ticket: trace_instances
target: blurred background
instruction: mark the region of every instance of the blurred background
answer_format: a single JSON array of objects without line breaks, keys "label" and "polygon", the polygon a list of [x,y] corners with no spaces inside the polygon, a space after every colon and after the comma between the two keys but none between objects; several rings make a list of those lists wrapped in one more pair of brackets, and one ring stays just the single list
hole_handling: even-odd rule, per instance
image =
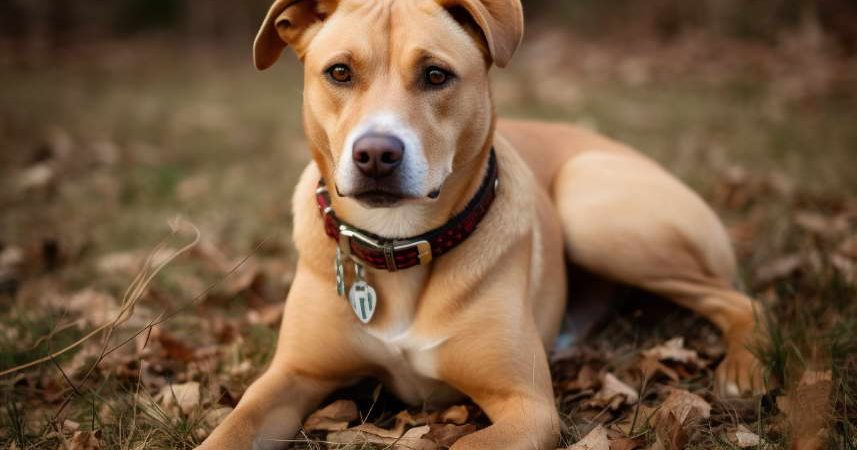
[{"label": "blurred background", "polygon": [[[0,421],[0,446],[13,441],[22,448],[56,444],[48,416],[92,425],[108,445],[127,439],[115,418],[136,417],[138,396],[127,390],[139,382],[157,405],[165,385],[201,382],[199,405],[230,407],[267,361],[275,338],[281,303],[295,267],[290,240],[290,197],[293,184],[308,159],[300,121],[302,69],[290,52],[271,70],[257,73],[251,63],[251,43],[269,5],[267,0],[116,0],[110,1],[0,0],[0,372],[61,349],[112,318],[130,301],[137,307],[111,338],[135,343],[117,349],[93,371],[86,370],[98,356],[102,341],[94,338],[54,358],[63,373],[50,363],[0,379],[5,413]],[[776,306],[786,325],[777,332],[797,343],[768,360],[778,378],[794,377],[793,360],[857,368],[855,330],[854,286],[857,273],[857,3],[852,0],[524,0],[528,26],[525,42],[509,69],[493,73],[498,110],[502,115],[573,122],[625,141],[657,159],[703,195],[725,220],[740,257],[743,282],[756,297]],[[144,421],[166,448],[183,448],[202,438],[212,424],[199,421],[176,428],[173,420],[149,413]],[[167,261],[172,263],[130,300],[126,290],[140,271]],[[832,406],[853,438],[854,400],[844,393]],[[67,378],[87,387],[99,379],[98,392],[70,390]],[[150,329],[152,321],[179,310],[166,324]],[[171,260],[198,232],[199,244]],[[855,380],[834,375],[844,389]],[[92,412],[108,404],[112,413]],[[169,225],[179,215],[184,226]]]}]

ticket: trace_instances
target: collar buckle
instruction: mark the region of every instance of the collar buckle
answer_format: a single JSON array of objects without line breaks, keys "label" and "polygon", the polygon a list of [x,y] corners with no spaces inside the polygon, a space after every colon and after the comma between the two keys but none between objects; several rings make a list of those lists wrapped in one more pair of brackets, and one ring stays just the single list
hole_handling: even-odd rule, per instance
[{"label": "collar buckle", "polygon": [[430,263],[433,259],[432,250],[431,246],[429,242],[425,240],[421,240],[412,242],[397,246],[393,246],[395,251],[404,250],[415,247],[417,249],[420,265],[425,265]]},{"label": "collar buckle", "polygon": [[355,239],[365,246],[369,247],[384,254],[386,261],[388,270],[394,271],[398,270],[395,260],[395,252],[416,248],[421,266],[428,264],[433,260],[431,244],[427,240],[423,240],[408,242],[401,244],[382,244],[376,240],[344,224],[340,224],[339,229],[339,240],[338,244],[343,256],[348,257],[352,256],[351,240]]}]

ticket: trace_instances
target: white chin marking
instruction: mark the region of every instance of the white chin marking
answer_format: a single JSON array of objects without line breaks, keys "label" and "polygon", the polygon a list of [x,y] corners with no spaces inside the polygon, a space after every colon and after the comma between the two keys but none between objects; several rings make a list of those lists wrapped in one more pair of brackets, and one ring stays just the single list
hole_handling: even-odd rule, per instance
[{"label": "white chin marking", "polygon": [[413,197],[423,197],[427,196],[431,188],[428,184],[428,164],[418,134],[395,114],[390,112],[380,112],[366,117],[362,122],[353,128],[346,138],[335,172],[335,178],[339,191],[344,195],[348,195],[355,191],[361,179],[361,175],[351,156],[353,146],[356,140],[368,133],[381,133],[393,135],[400,139],[404,144],[405,149],[401,165],[397,169],[401,183],[402,194]]}]

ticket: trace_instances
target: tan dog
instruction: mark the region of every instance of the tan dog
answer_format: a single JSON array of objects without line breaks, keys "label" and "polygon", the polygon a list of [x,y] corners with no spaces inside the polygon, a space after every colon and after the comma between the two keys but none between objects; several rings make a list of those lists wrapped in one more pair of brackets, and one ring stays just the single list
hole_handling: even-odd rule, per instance
[{"label": "tan dog", "polygon": [[[648,158],[619,143],[572,126],[495,120],[488,74],[491,65],[506,66],[522,39],[523,21],[520,0],[277,0],[269,11],[255,43],[255,62],[261,70],[273,64],[288,43],[305,64],[304,123],[314,161],[305,170],[294,195],[294,240],[299,256],[296,275],[287,300],[278,345],[271,366],[248,390],[237,407],[201,446],[205,449],[281,448],[296,434],[305,415],[335,389],[367,377],[377,377],[405,401],[416,404],[450,402],[463,394],[473,399],[491,419],[492,426],[458,440],[453,449],[552,449],[561,429],[554,401],[547,356],[564,317],[566,293],[564,250],[573,263],[612,280],[650,290],[708,318],[723,331],[729,350],[716,375],[719,390],[730,395],[762,388],[761,372],[747,346],[755,331],[753,302],[731,287],[736,265],[724,227],[700,198]],[[419,246],[420,265],[397,271],[365,267],[362,277],[378,295],[367,298],[375,315],[364,325],[359,310],[338,294],[334,263],[339,245],[325,233],[326,217],[332,214],[360,232]],[[445,225],[487,191],[497,194],[475,231],[441,256],[406,239]],[[346,284],[358,285],[351,266],[364,260],[347,258],[359,236],[340,240]],[[491,179],[491,148],[495,148],[500,187],[493,192],[483,189]],[[318,192],[331,198],[323,219],[315,197],[321,179],[326,183]],[[382,245],[384,258],[395,256],[391,247]]]}]

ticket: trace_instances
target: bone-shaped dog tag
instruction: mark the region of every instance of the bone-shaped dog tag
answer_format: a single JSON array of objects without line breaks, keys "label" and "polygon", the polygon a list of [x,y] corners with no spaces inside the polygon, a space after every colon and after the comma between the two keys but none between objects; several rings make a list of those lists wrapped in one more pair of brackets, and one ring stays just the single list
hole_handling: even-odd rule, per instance
[{"label": "bone-shaped dog tag", "polygon": [[364,324],[370,322],[374,315],[377,305],[377,296],[373,287],[368,284],[364,279],[363,266],[355,262],[355,269],[357,280],[351,287],[349,291],[349,301],[353,310],[356,315]]}]

